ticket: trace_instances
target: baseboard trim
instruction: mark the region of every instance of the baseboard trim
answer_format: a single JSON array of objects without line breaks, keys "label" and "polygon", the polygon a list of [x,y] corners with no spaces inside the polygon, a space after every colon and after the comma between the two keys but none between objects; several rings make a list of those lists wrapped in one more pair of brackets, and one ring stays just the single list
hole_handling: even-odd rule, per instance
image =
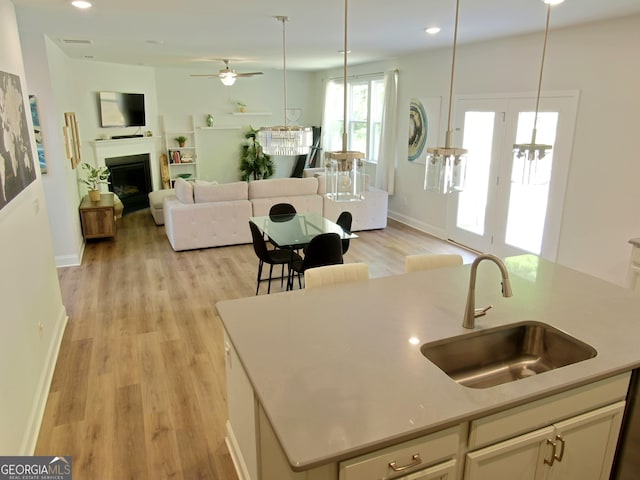
[{"label": "baseboard trim", "polygon": [[57,268],[76,266],[79,266],[81,263],[82,254],[78,255],[73,255],[55,256],[55,263]]},{"label": "baseboard trim", "polygon": [[446,233],[444,229],[436,227],[427,223],[422,222],[412,217],[407,216],[394,211],[389,210],[388,213],[388,217],[394,220],[416,229],[422,232],[443,240],[446,240]]},{"label": "baseboard trim", "polygon": [[27,432],[23,439],[19,455],[28,456],[34,454],[45,409],[51,384],[65,329],[68,321],[68,316],[65,307],[62,306],[55,325],[55,328],[46,358],[45,367],[41,375],[29,418]]},{"label": "baseboard trim", "polygon": [[230,422],[227,419],[226,426],[227,435],[225,437],[225,441],[234,465],[239,480],[252,480],[245,463]]}]

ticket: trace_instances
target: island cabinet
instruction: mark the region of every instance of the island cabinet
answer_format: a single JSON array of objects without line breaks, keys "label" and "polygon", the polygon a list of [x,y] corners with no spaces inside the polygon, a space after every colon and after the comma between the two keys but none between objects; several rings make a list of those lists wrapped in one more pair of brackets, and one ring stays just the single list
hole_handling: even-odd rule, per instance
[{"label": "island cabinet", "polygon": [[229,417],[227,425],[227,444],[241,480],[366,480],[383,479],[416,480],[605,480],[609,478],[622,420],[631,373],[624,373],[552,395],[540,395],[534,400],[510,408],[494,409],[489,415],[472,411],[466,420],[456,422],[438,431],[428,430],[424,435],[394,444],[390,439],[380,439],[380,448],[368,446],[361,455],[343,454],[318,466],[308,468],[291,465],[230,339],[225,335],[226,364]]},{"label": "island cabinet", "polygon": [[[625,406],[624,398],[628,387],[629,378],[626,374],[574,390],[476,420],[470,422],[469,450],[465,462],[464,480],[556,479],[603,480],[609,479]],[[489,443],[486,447],[476,448]]]}]

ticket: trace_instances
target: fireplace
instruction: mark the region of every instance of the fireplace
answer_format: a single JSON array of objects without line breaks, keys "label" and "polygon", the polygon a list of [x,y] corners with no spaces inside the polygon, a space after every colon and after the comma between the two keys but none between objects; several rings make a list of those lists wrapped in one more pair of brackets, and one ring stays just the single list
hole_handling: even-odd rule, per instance
[{"label": "fireplace", "polygon": [[124,206],[124,214],[149,207],[148,195],[152,190],[151,185],[150,156],[147,152],[143,154],[131,155],[109,158],[105,158],[105,164],[109,169],[111,173],[110,178],[109,190],[117,194]]}]

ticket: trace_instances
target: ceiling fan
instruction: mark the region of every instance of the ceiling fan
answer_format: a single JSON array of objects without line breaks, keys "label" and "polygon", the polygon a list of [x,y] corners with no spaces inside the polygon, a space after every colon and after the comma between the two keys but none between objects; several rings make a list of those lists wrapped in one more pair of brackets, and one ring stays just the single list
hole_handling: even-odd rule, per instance
[{"label": "ceiling fan", "polygon": [[225,86],[232,86],[235,82],[236,78],[241,77],[250,77],[256,75],[262,75],[264,72],[254,72],[238,73],[233,69],[229,67],[229,59],[223,59],[224,65],[225,63],[225,68],[220,70],[218,74],[192,74],[191,77],[218,77]]}]

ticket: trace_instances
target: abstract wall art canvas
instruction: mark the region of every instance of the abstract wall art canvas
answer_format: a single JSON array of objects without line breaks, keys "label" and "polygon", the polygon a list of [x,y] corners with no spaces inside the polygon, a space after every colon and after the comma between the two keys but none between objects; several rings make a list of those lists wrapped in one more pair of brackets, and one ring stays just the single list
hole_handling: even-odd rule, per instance
[{"label": "abstract wall art canvas", "polygon": [[29,95],[29,101],[36,144],[38,159],[39,164],[41,173],[47,173],[46,161],[45,157],[44,148],[42,137],[42,132],[40,123],[39,114],[36,96],[34,95]]},{"label": "abstract wall art canvas", "polygon": [[31,140],[25,108],[25,99],[23,95],[19,76],[14,74],[0,71],[0,209],[3,208],[31,183],[37,178],[31,145]]}]

